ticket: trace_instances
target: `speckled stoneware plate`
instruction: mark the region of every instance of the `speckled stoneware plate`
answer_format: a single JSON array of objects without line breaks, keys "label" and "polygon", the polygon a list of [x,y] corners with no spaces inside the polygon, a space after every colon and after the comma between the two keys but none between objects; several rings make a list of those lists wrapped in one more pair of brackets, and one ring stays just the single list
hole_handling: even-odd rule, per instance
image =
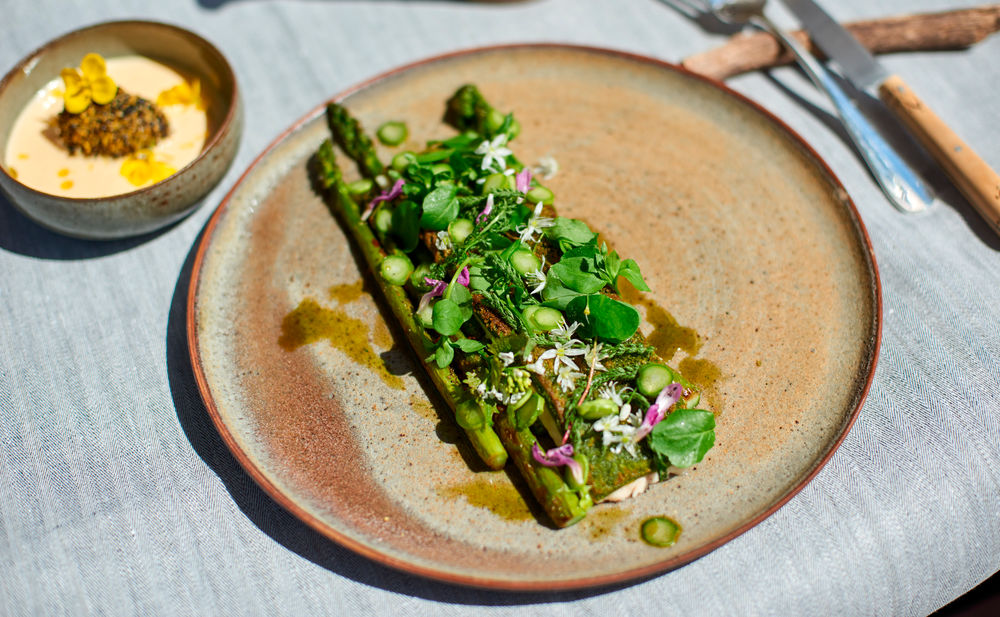
[{"label": "speckled stoneware plate", "polygon": [[[411,148],[453,132],[441,122],[444,101],[463,83],[475,82],[498,109],[513,110],[524,127],[513,148],[523,162],[553,155],[561,169],[548,183],[561,214],[584,219],[625,255],[637,258],[653,291],[638,302],[648,321],[642,329],[667,357],[705,390],[703,401],[717,413],[717,445],[698,466],[621,505],[598,504],[582,523],[558,531],[522,499],[523,489],[509,473],[481,471],[410,348],[370,284],[344,231],[310,185],[306,161],[328,133],[321,106],[290,129],[253,164],[212,217],[197,255],[189,300],[189,338],[195,374],[209,412],[226,442],[249,473],[274,499],[324,535],[381,563],[444,581],[501,589],[561,590],[631,580],[677,567],[712,550],[760,522],[794,495],[818,472],[849,430],[872,380],[880,332],[880,291],[871,248],[857,212],[839,183],[813,150],[772,115],[725,87],[656,60],[595,48],[540,45],[478,49],[423,61],[375,78],[340,97],[370,130],[391,118],[409,122]],[[639,524],[651,515],[669,515],[684,527],[672,548],[654,548],[640,541]],[[285,320],[295,310],[314,318],[314,332],[325,335],[312,343]]]}]

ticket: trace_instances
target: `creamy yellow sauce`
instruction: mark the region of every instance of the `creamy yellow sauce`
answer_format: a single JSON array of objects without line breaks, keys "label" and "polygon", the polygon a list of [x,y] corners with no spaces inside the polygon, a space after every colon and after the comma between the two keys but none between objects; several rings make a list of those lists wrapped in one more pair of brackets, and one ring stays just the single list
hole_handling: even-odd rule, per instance
[{"label": "creamy yellow sauce", "polygon": [[[71,155],[46,136],[49,120],[63,110],[63,81],[58,76],[41,89],[18,116],[6,146],[4,161],[8,171],[22,183],[42,192],[74,198],[102,197],[134,191],[142,187],[134,184],[122,173],[122,165],[129,157],[116,158],[96,156]],[[169,124],[169,134],[152,149],[153,159],[179,171],[200,153],[206,139],[207,117],[204,110],[195,105],[159,105]],[[141,56],[123,56],[107,59],[107,74],[125,91],[155,102],[160,93],[185,83],[185,77],[174,69]]]}]

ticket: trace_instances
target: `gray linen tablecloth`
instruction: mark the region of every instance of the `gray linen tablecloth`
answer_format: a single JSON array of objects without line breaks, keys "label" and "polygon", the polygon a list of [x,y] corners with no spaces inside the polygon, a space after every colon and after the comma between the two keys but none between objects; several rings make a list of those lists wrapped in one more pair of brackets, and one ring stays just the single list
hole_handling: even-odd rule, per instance
[{"label": "gray linen tablecloth", "polygon": [[[40,44],[66,31],[108,19],[147,18],[188,26],[215,43],[232,61],[246,99],[246,130],[232,170],[192,216],[169,229],[140,239],[101,243],[62,238],[33,224],[0,197],[0,615],[195,615],[528,614],[569,615],[923,615],[941,607],[1000,569],[1000,254],[1000,241],[938,173],[930,175],[944,199],[932,214],[904,218],[890,207],[831,119],[826,101],[790,68],[732,78],[729,83],[782,118],[823,155],[853,197],[871,235],[884,287],[883,345],[873,386],[855,427],[819,476],[776,514],[732,542],[672,573],[612,590],[550,594],[490,593],[427,581],[380,566],[320,537],[269,499],[236,464],[207,417],[193,381],[185,342],[184,307],[195,241],[213,209],[253,158],[288,125],[329,96],[386,69],[443,52],[500,42],[557,41],[609,47],[674,61],[723,41],[659,0],[550,0],[505,4],[467,2],[194,0],[153,3],[136,0],[3,0],[0,63],[4,71]],[[999,36],[966,51],[899,54],[884,59],[995,168],[1000,168]],[[948,0],[842,0],[828,5],[839,20],[958,7],[967,3]]]}]

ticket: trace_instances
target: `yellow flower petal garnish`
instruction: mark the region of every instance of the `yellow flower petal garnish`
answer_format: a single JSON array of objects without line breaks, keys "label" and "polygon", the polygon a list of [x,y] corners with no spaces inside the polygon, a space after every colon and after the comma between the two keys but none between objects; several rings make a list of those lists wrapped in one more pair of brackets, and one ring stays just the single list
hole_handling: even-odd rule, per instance
[{"label": "yellow flower petal garnish", "polygon": [[171,88],[163,91],[159,94],[156,100],[156,104],[164,106],[169,105],[193,105],[199,110],[205,110],[205,102],[201,94],[200,79],[194,79],[189,82],[186,81]]},{"label": "yellow flower petal garnish", "polygon": [[91,93],[88,87],[72,95],[68,93],[64,96],[64,106],[66,111],[72,114],[77,114],[81,113],[88,108],[91,102]]},{"label": "yellow flower petal garnish", "polygon": [[80,68],[85,78],[92,81],[102,76],[106,75],[106,63],[101,55],[94,53],[89,53],[82,59]]},{"label": "yellow flower petal garnish", "polygon": [[91,81],[92,98],[95,103],[100,104],[105,104],[109,103],[115,98],[117,91],[117,87],[113,80],[105,75],[96,78]]},{"label": "yellow flower petal garnish", "polygon": [[60,74],[66,87],[63,95],[66,112],[76,114],[80,113],[87,109],[92,101],[98,104],[107,104],[113,100],[117,92],[117,86],[114,82],[106,73],[106,64],[103,58],[95,53],[89,53],[83,59],[79,70],[72,68],[64,68]]},{"label": "yellow flower petal garnish", "polygon": [[152,163],[152,179],[154,183],[164,180],[174,174],[176,170],[165,163],[161,161],[154,161]]},{"label": "yellow flower petal garnish", "polygon": [[84,84],[83,78],[77,70],[72,68],[64,68],[60,73],[64,83],[66,92],[77,92],[83,88]]},{"label": "yellow flower petal garnish", "polygon": [[135,186],[141,186],[151,183],[160,182],[176,172],[176,170],[165,163],[155,159],[153,152],[147,148],[139,151],[124,161],[119,173]]},{"label": "yellow flower petal garnish", "polygon": [[145,160],[134,158],[129,158],[121,165],[120,174],[128,180],[132,184],[136,186],[141,186],[147,183],[150,179],[149,166]]},{"label": "yellow flower petal garnish", "polygon": [[195,104],[198,109],[204,110],[205,106],[205,101],[201,92],[200,79],[195,79],[191,82],[192,96],[195,101]]}]

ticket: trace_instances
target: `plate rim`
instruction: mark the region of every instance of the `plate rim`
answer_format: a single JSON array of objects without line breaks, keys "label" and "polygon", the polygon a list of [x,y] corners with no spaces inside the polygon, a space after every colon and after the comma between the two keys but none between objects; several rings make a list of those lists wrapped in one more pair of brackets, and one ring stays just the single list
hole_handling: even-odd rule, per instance
[{"label": "plate rim", "polygon": [[[874,249],[866,227],[852,198],[824,158],[797,132],[761,104],[731,88],[723,82],[661,59],[615,48],[555,42],[510,43],[470,47],[431,56],[384,71],[346,88],[309,110],[278,135],[255,157],[217,205],[196,241],[199,245],[192,265],[186,304],[186,335],[192,370],[199,393],[213,424],[231,453],[243,469],[268,496],[294,516],[325,537],[354,552],[385,566],[436,581],[495,591],[536,592],[573,591],[634,583],[674,570],[706,555],[760,524],[810,484],[838,450],[857,419],[870,391],[879,360],[883,322],[882,287]],[[204,262],[218,226],[235,194],[264,160],[291,136],[322,114],[329,103],[337,102],[399,74],[447,60],[480,54],[522,50],[574,51],[613,57],[649,65],[702,81],[754,110],[777,127],[819,167],[837,191],[837,199],[847,211],[870,267],[871,283],[869,291],[873,295],[872,338],[870,345],[870,364],[854,406],[835,439],[828,443],[828,449],[801,480],[769,506],[730,532],[686,552],[651,564],[609,574],[561,580],[510,580],[458,574],[400,559],[359,542],[327,524],[307,511],[269,480],[242,448],[220,415],[202,366],[196,319],[199,289]]]}]

